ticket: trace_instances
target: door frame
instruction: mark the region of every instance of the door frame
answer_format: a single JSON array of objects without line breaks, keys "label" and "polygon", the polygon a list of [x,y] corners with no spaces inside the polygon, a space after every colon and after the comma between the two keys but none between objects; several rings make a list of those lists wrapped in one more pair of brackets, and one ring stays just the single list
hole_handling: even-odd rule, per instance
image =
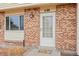
[{"label": "door frame", "polygon": [[[42,31],[41,33],[42,29],[42,14],[45,14],[50,13],[54,16],[53,25],[53,35],[54,43],[54,47],[56,47],[56,37],[55,39],[56,35],[56,30],[55,32],[56,28],[56,12],[54,11],[52,12],[44,12],[40,13],[40,42],[41,42],[42,36]],[[40,44],[41,47],[41,43]]]}]

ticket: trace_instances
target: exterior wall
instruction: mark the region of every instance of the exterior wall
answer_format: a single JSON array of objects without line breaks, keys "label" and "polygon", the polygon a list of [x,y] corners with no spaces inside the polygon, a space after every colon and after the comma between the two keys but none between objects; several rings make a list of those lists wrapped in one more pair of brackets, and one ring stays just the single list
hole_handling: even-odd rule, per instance
[{"label": "exterior wall", "polygon": [[[8,15],[15,14],[19,15],[17,14],[20,13],[20,16],[21,14],[24,15],[24,21],[25,19],[24,24],[24,36],[25,42],[24,42],[26,46],[39,46],[40,44],[40,12],[44,12],[45,9],[50,9],[50,11],[56,11],[56,47],[63,50],[74,50],[75,52],[76,48],[76,4],[64,4],[60,5],[56,5],[58,6],[54,5],[46,6],[42,6],[38,8],[38,7],[27,9],[26,8],[24,12],[24,9],[19,10],[21,11],[15,10],[7,10],[5,13]],[[1,26],[0,33],[1,31],[0,35],[1,39],[0,37],[0,41],[4,40],[4,30],[3,26],[4,28],[3,24],[4,20],[3,21],[4,17],[4,14],[2,13],[0,13],[0,17],[2,20],[0,24]],[[8,41],[5,42],[8,43],[14,43],[11,45],[21,45],[19,44],[23,45],[23,42]]]},{"label": "exterior wall", "polygon": [[14,46],[23,46],[23,42],[22,41],[18,41],[14,40],[12,41],[9,40],[5,41],[6,46],[7,45]]},{"label": "exterior wall", "polygon": [[28,46],[39,46],[40,38],[40,8],[33,8],[31,9],[26,9],[25,12],[25,16],[24,14],[25,18],[24,25],[25,29],[24,27],[25,33],[25,45]]},{"label": "exterior wall", "polygon": [[9,9],[5,10],[5,14],[8,15],[19,14],[23,14],[24,10],[24,8],[14,8],[16,9],[11,9],[7,10]]},{"label": "exterior wall", "polygon": [[[17,34],[21,34],[21,33],[24,34],[24,32],[22,31],[20,32],[16,30],[16,31],[6,31],[6,27],[5,24],[4,24],[4,32],[5,32],[5,34],[4,34],[5,38],[4,38],[5,42],[4,43],[8,45],[17,46],[18,44],[19,46],[23,46],[23,41],[24,39],[21,40],[21,39],[19,40],[19,39],[16,39],[16,37],[18,37],[18,35],[12,34],[12,32],[14,33],[16,32]],[[5,11],[5,18],[6,16],[10,16],[10,15],[24,15],[24,9],[20,9],[19,11],[18,9],[7,10]],[[8,35],[13,35],[13,36],[16,36],[15,39],[13,38],[10,40],[6,38],[6,33],[8,33]],[[4,20],[5,21],[4,23],[6,22],[6,19]],[[20,36],[21,38],[22,36]],[[11,33],[9,34],[9,33]],[[6,31],[6,32],[5,31]],[[18,32],[18,33],[17,32]],[[8,36],[9,37],[9,36]],[[10,36],[11,37],[11,36]],[[14,40],[13,39],[14,39]]]},{"label": "exterior wall", "polygon": [[1,44],[4,40],[4,16],[5,18],[4,12],[0,12],[0,42]]},{"label": "exterior wall", "polygon": [[76,32],[77,27],[76,22],[77,24],[76,19],[76,4],[66,4],[62,5],[57,5],[56,8],[56,47],[63,50],[71,50],[75,51],[76,49],[76,38],[77,34],[76,36],[77,32],[76,34],[77,30]]},{"label": "exterior wall", "polygon": [[[38,8],[39,7],[35,8],[33,7],[32,9],[32,7],[28,9],[27,7],[25,11],[23,10],[26,8],[22,8],[16,9],[18,8],[14,9],[6,10],[5,12],[5,16],[10,15],[24,15],[25,22],[24,20],[25,23],[24,24],[25,31],[24,29],[24,35],[25,33],[24,37],[25,41],[24,39],[25,42],[24,42],[26,46],[33,46],[31,45],[39,46],[40,42],[40,13],[43,12],[45,11],[43,10],[50,9],[51,13],[52,11],[56,11],[56,5],[45,5],[41,6]],[[15,41],[11,41],[7,40],[9,41],[4,41],[8,44],[14,45],[19,45],[20,42],[22,46],[23,44],[23,42],[19,41],[19,42],[14,40]],[[30,14],[33,13],[34,15],[34,17],[33,18],[29,17],[29,13]],[[17,44],[15,43],[17,42]],[[28,30],[28,28],[29,28],[29,29]]]},{"label": "exterior wall", "polygon": [[56,5],[46,5],[44,6],[40,6],[40,13],[43,12],[45,12],[45,10],[50,9],[50,12],[55,12],[56,10]]},{"label": "exterior wall", "polygon": [[[51,5],[53,6],[50,5],[46,6],[48,5],[44,6],[40,6],[39,8],[37,7],[38,8],[33,8],[25,9],[25,15],[24,13],[25,18],[24,16],[25,20],[24,22],[26,23],[24,25],[25,29],[24,34],[25,32],[25,45],[28,46],[37,46],[35,47],[40,46],[40,13],[43,12],[45,11],[43,10],[50,9],[51,13],[52,11],[56,11],[56,5]],[[31,15],[34,15],[32,18]]]}]

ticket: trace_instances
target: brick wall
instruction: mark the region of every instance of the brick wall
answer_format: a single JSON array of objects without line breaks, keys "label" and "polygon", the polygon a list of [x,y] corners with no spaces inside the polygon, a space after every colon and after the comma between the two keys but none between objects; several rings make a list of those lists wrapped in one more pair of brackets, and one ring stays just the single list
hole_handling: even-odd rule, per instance
[{"label": "brick wall", "polygon": [[[60,49],[67,50],[76,50],[76,4],[66,4],[62,5],[57,5],[56,8],[56,47]],[[24,34],[25,40],[25,45],[28,46],[34,46],[32,45],[37,46],[39,46],[40,42],[40,8],[31,8],[29,9],[25,9],[24,13],[25,11],[24,19],[25,17],[24,21],[25,19],[24,24],[24,32],[25,36]],[[4,40],[4,13],[0,13],[0,42]],[[13,43],[18,45],[20,43],[20,44],[24,44],[22,42],[16,43],[17,42],[13,42]]]},{"label": "brick wall", "polygon": [[1,44],[4,40],[4,15],[5,17],[4,12],[0,12],[0,42]]},{"label": "brick wall", "polygon": [[76,25],[77,21],[76,23],[76,4],[65,4],[63,5],[57,5],[56,8],[56,47],[60,49],[67,50],[76,50],[76,33],[77,35],[76,30],[77,30],[76,27],[77,29]]},{"label": "brick wall", "polygon": [[[34,46],[32,45],[37,46],[39,46],[40,38],[40,17],[39,19],[40,15],[40,8],[32,8],[28,9],[25,9],[24,16],[24,21],[25,19],[24,24],[24,35],[25,43],[24,41],[25,45],[28,46]],[[1,26],[0,29],[1,27],[0,32],[0,41],[4,40],[5,39],[4,36],[4,23],[3,25],[4,21],[4,14],[2,13],[0,13],[0,20],[1,18],[0,23],[1,21],[0,26]],[[2,43],[1,41],[1,44],[5,44],[4,43],[8,45],[21,45],[22,47],[23,43],[23,42],[15,41],[6,41]]]},{"label": "brick wall", "polygon": [[25,9],[25,18],[24,25],[25,29],[24,27],[25,33],[25,45],[28,46],[38,46],[40,41],[40,17],[39,19],[40,15],[40,9],[38,8],[33,8],[29,9]]},{"label": "brick wall", "polygon": [[5,42],[6,45],[15,46],[23,46],[23,42],[21,41],[14,40],[12,41],[8,40],[3,43],[4,44]]}]

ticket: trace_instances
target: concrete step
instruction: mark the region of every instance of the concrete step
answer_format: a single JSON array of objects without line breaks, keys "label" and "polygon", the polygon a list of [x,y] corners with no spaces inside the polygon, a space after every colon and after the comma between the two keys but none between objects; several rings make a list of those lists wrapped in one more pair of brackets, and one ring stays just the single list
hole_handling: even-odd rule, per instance
[{"label": "concrete step", "polygon": [[28,53],[26,52],[22,55],[26,56],[60,56],[60,51],[55,48],[51,47],[39,47],[37,48],[31,48],[29,52]]},{"label": "concrete step", "polygon": [[62,49],[61,54],[63,56],[77,56],[77,55],[76,51],[66,50],[63,51]]}]

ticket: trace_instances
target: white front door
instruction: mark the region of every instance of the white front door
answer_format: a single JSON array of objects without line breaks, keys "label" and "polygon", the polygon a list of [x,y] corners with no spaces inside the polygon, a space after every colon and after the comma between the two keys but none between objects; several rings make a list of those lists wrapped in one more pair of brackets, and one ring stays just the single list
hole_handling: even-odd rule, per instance
[{"label": "white front door", "polygon": [[41,21],[40,22],[40,30],[41,28],[40,33],[40,46],[46,46],[51,47],[55,47],[55,12],[51,12],[53,13],[41,13],[40,16]]}]

